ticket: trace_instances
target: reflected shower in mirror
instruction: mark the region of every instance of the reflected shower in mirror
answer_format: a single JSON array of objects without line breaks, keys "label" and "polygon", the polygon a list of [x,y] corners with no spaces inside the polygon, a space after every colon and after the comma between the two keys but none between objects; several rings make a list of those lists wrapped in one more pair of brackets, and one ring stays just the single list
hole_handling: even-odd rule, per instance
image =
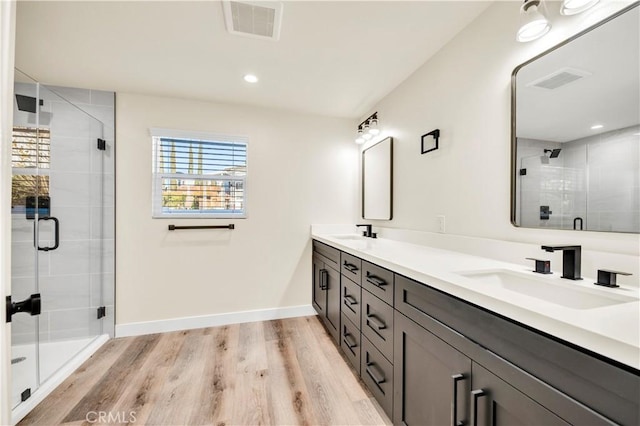
[{"label": "reflected shower in mirror", "polygon": [[621,12],[562,44],[516,68],[512,78],[512,193],[511,216],[513,224],[522,227],[640,233],[640,8],[636,3]]}]

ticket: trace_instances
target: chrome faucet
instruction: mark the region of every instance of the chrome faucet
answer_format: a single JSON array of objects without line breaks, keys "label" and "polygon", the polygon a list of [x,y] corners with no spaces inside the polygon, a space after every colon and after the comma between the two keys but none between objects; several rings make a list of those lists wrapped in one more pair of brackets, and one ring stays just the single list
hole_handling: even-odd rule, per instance
[{"label": "chrome faucet", "polygon": [[547,246],[543,245],[541,248],[547,252],[553,252],[559,250],[563,250],[563,271],[562,278],[574,280],[581,280],[581,246],[577,245],[555,246]]},{"label": "chrome faucet", "polygon": [[366,229],[367,230],[363,231],[363,235],[364,237],[377,238],[377,234],[372,232],[372,225],[370,224],[356,224],[357,227],[365,227]]}]

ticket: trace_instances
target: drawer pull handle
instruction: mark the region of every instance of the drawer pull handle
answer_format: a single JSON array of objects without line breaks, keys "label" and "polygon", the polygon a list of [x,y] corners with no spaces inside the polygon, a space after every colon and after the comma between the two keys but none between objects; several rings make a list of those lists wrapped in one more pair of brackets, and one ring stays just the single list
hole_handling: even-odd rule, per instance
[{"label": "drawer pull handle", "polygon": [[457,420],[458,408],[458,402],[457,398],[458,392],[458,382],[465,380],[466,378],[464,374],[456,374],[451,376],[453,384],[453,389],[452,402],[453,400],[451,415],[451,426],[463,426],[465,422]]},{"label": "drawer pull handle", "polygon": [[357,342],[354,340],[350,341],[350,336],[352,336],[348,333],[345,333],[343,336],[343,341],[347,346],[350,349],[357,347]]},{"label": "drawer pull handle", "polygon": [[349,295],[344,295],[345,304],[346,303],[348,303],[350,305],[354,305],[358,303],[356,299],[353,296]]},{"label": "drawer pull handle", "polygon": [[358,270],[358,267],[355,265],[348,263],[345,261],[344,265],[343,265],[345,269],[346,269],[353,273]]},{"label": "drawer pull handle", "polygon": [[385,329],[386,328],[386,324],[378,319],[375,315],[371,314],[367,315],[367,324],[371,323],[372,324],[379,330]]},{"label": "drawer pull handle", "polygon": [[479,390],[473,390],[471,393],[473,398],[472,405],[472,413],[473,417],[472,424],[474,426],[478,426],[478,400],[482,397],[487,396],[487,392],[486,391],[482,389],[477,389]]},{"label": "drawer pull handle", "polygon": [[366,370],[367,374],[372,378],[377,385],[379,385],[385,382],[385,380],[384,375],[378,374],[377,369],[375,363],[367,363]]},{"label": "drawer pull handle", "polygon": [[368,275],[366,279],[366,281],[370,283],[383,290],[386,290],[382,287],[388,284],[385,281],[378,277],[374,275]]}]

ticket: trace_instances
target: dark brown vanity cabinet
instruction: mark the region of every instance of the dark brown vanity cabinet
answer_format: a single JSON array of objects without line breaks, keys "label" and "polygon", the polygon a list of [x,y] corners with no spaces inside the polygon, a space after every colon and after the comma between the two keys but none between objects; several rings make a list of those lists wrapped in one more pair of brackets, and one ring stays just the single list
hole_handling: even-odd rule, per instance
[{"label": "dark brown vanity cabinet", "polygon": [[[542,425],[639,425],[640,421],[640,376],[637,371],[622,366],[441,291],[320,243],[314,241],[314,306],[347,358],[394,424],[429,426]],[[327,286],[338,291],[329,295]]]},{"label": "dark brown vanity cabinet", "polygon": [[[394,424],[419,425],[502,425],[506,426],[519,425],[543,425],[548,426],[569,424],[465,355],[401,314],[397,314],[396,319],[395,337],[396,359],[394,366],[395,389],[394,414]],[[512,373],[523,374],[514,370]]]},{"label": "dark brown vanity cabinet", "polygon": [[313,287],[312,302],[315,309],[331,335],[339,345],[340,340],[340,318],[341,314],[340,307],[340,279],[339,266],[340,252],[335,249],[318,242],[314,241],[313,246],[314,251],[313,256]]},{"label": "dark brown vanity cabinet", "polygon": [[396,314],[395,329],[395,362],[394,366],[395,396],[394,424],[405,424],[410,426],[470,424],[470,418],[471,360],[466,356],[401,314]]}]

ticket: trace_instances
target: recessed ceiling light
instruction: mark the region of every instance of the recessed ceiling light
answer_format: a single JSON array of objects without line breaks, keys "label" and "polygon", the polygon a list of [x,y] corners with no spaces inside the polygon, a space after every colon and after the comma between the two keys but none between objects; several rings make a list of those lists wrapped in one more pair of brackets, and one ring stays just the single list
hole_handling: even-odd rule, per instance
[{"label": "recessed ceiling light", "polygon": [[257,76],[250,74],[244,75],[244,80],[249,83],[254,83],[258,82],[258,80]]},{"label": "recessed ceiling light", "polygon": [[599,124],[597,124],[592,126],[591,125],[591,130],[595,130],[603,128],[603,125]]}]

